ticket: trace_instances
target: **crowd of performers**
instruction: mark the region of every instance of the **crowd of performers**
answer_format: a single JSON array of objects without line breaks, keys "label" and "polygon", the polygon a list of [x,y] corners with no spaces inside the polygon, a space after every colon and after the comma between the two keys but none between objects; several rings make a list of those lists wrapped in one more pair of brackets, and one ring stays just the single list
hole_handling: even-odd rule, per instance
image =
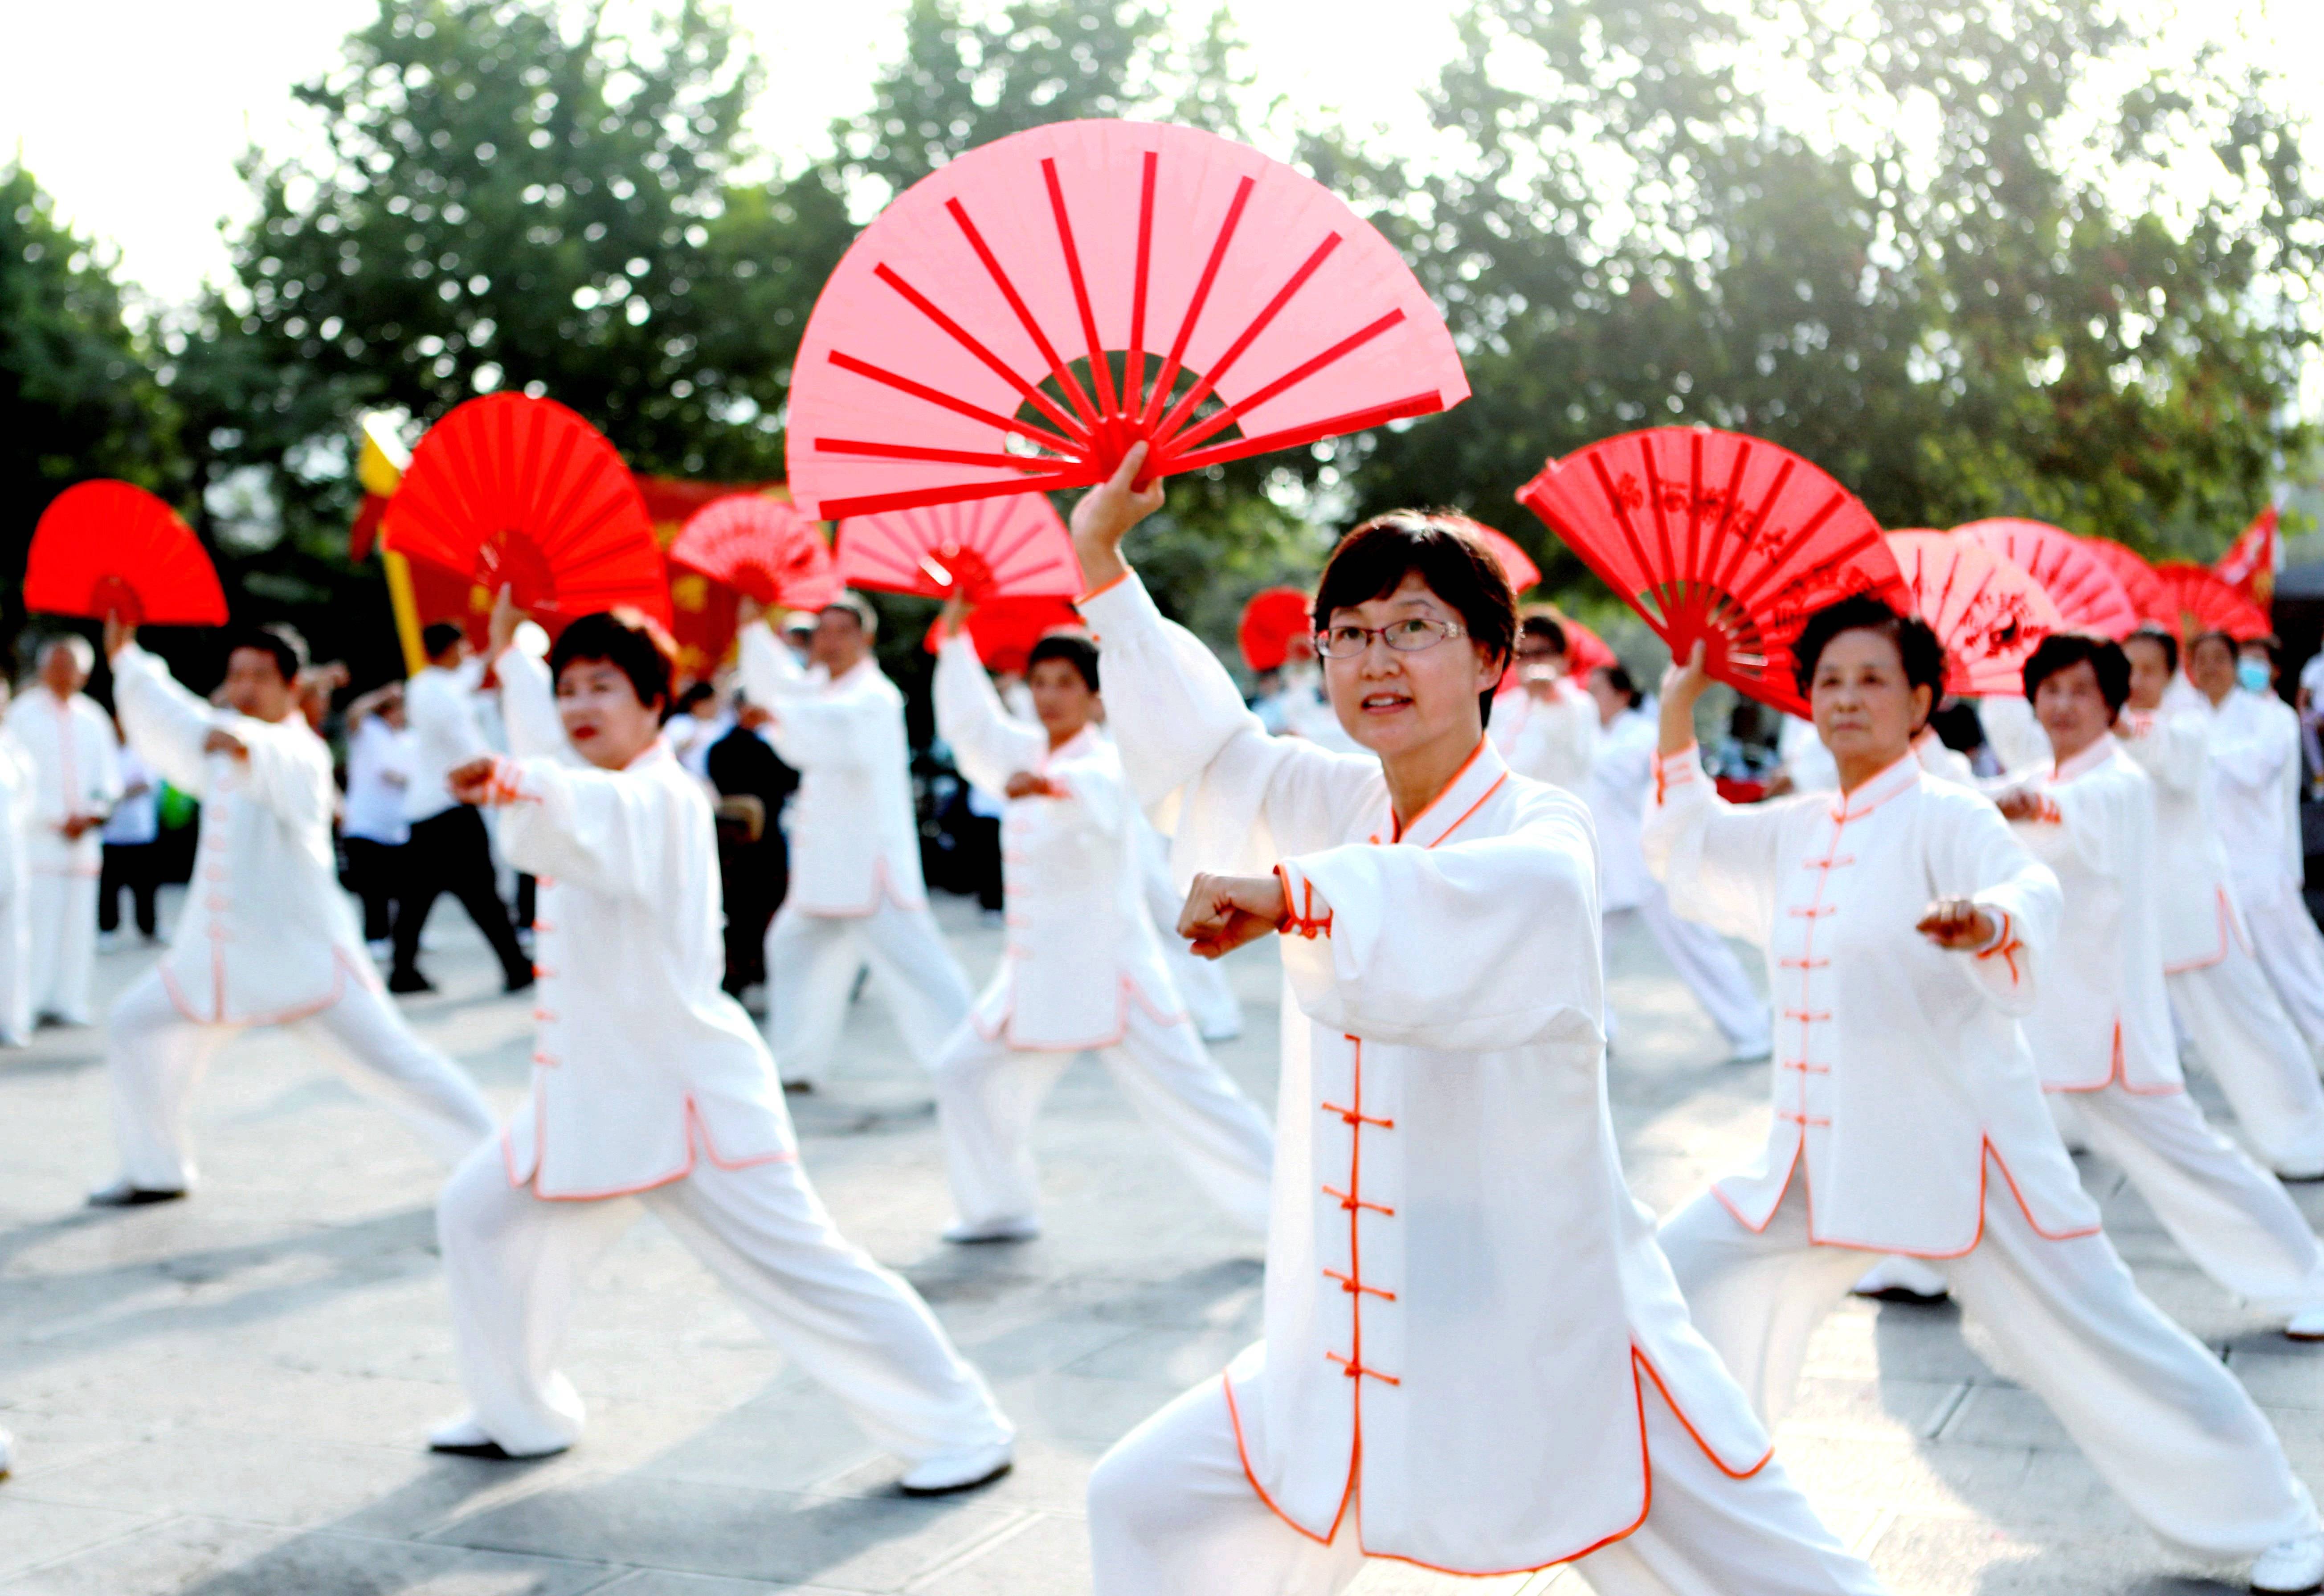
[{"label": "crowd of performers", "polygon": [[[1850,1288],[1947,1292],[2163,1542],[2280,1593],[2324,1582],[2324,1531],[2275,1435],[2228,1369],[2141,1295],[2079,1181],[2069,1137],[2121,1167],[2190,1259],[2299,1337],[2324,1337],[2324,1251],[2277,1180],[2324,1176],[2324,947],[2299,898],[2297,727],[2260,650],[2219,639],[2052,637],[2027,662],[2023,712],[1994,715],[1979,770],[1931,734],[1945,664],[1933,633],[1866,597],[1820,612],[1796,650],[1813,734],[1789,737],[1792,795],[1746,807],[1720,798],[1695,743],[1702,656],[1674,665],[1653,706],[1618,665],[1571,680],[1556,621],[1518,613],[1499,566],[1457,523],[1408,512],[1350,532],[1321,577],[1311,656],[1256,713],[1210,650],[1159,613],[1120,549],[1163,490],[1134,488],[1143,445],[1074,514],[1087,631],[1043,639],[1017,692],[997,688],[950,607],[933,688],[937,727],[969,782],[999,798],[1008,936],[999,973],[975,994],[930,916],[910,796],[902,697],[875,663],[871,608],[844,595],[792,640],[746,604],[738,665],[752,724],[795,778],[786,892],[765,936],[766,1031],[733,998],[706,737],[675,737],[669,651],[650,624],[613,613],[575,620],[551,644],[503,598],[481,654],[438,634],[429,669],[352,712],[349,863],[374,880],[358,842],[420,850],[420,891],[458,895],[536,1010],[530,1093],[505,1121],[385,995],[424,987],[418,923],[359,918],[335,876],[331,758],[300,711],[301,657],[280,632],[238,632],[217,700],[189,693],[117,619],[106,628],[121,733],[143,768],[202,803],[193,880],[166,956],[112,1007],[106,1039],[120,1171],[100,1203],[165,1202],[195,1185],[187,1102],[219,1045],[251,1025],[313,1023],[452,1167],[438,1212],[464,1411],[434,1432],[436,1450],[486,1459],[540,1457],[576,1443],[585,1408],[558,1361],[580,1278],[643,1203],[736,1292],[763,1331],[902,1462],[905,1492],[972,1490],[1010,1467],[1013,1425],[913,1288],[838,1232],[801,1164],[783,1089],[825,1079],[863,966],[935,1089],[957,1243],[1016,1241],[1039,1233],[1032,1121],[1065,1062],[1091,1050],[1226,1220],[1267,1232],[1263,1340],[1139,1425],[1098,1462],[1087,1496],[1096,1588],[1104,1596],[1323,1596],[1379,1556],[1479,1576],[1572,1563],[1600,1592],[1872,1593],[1878,1577],[1823,1525],[1770,1445],[1819,1321]],[[1604,917],[1636,912],[1741,1057],[1772,1061],[1765,1151],[1659,1222],[1626,1186],[1608,1109]],[[102,822],[124,792],[111,724],[78,691],[88,661],[60,644],[12,715],[6,761],[14,1016],[86,1019]],[[1262,936],[1278,939],[1286,993],[1273,1124],[1206,1051],[1188,972]],[[2180,1035],[2219,1080],[2264,1167],[2209,1126],[2183,1089]],[[537,883],[527,955],[493,887],[485,816],[508,863]],[[465,719],[488,672],[506,752],[492,752]],[[1737,963],[1727,936],[1762,950],[1772,1007]]]}]

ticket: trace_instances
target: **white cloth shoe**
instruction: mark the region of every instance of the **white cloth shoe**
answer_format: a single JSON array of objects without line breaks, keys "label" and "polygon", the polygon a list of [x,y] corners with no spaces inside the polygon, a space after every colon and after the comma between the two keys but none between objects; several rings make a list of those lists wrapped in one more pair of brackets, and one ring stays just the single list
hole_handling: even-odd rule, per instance
[{"label": "white cloth shoe", "polygon": [[1005,1442],[941,1454],[916,1464],[899,1480],[899,1490],[907,1496],[934,1496],[970,1490],[996,1479],[1012,1468],[1013,1443]]},{"label": "white cloth shoe", "polygon": [[2324,1530],[2312,1530],[2306,1535],[2277,1544],[2255,1561],[2249,1575],[2251,1590],[2264,1596],[2302,1596],[2324,1587]]},{"label": "white cloth shoe", "polygon": [[957,1244],[974,1244],[1026,1241],[1039,1238],[1042,1227],[1037,1218],[1021,1216],[997,1219],[973,1223],[956,1222],[942,1232],[942,1240]]},{"label": "white cloth shoe", "polygon": [[0,1428],[0,1480],[5,1480],[9,1475],[13,1466],[14,1455],[14,1440],[9,1432]]},{"label": "white cloth shoe", "polygon": [[2316,1305],[2295,1313],[2287,1323],[2283,1333],[2288,1339],[2300,1342],[2312,1342],[2324,1341],[2324,1305]]}]

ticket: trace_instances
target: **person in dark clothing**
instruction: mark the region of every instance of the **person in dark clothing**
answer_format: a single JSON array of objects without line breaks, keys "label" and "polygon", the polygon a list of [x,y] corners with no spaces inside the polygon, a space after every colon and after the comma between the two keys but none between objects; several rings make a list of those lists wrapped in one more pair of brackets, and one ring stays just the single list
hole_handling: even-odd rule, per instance
[{"label": "person in dark clothing", "polygon": [[748,807],[722,805],[717,833],[725,909],[726,973],[723,988],[732,995],[765,981],[764,942],[767,928],[788,891],[788,848],[779,820],[783,806],[798,783],[798,773],[783,761],[755,729],[768,719],[765,710],[745,704],[738,707],[736,725],[706,751],[706,764],[711,784],[724,798],[755,798],[761,807],[755,829],[741,811]]}]

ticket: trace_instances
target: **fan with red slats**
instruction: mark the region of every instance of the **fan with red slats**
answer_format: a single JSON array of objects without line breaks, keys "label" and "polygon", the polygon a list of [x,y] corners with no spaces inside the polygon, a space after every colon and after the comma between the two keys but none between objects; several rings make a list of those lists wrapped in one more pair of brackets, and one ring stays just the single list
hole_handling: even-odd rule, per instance
[{"label": "fan with red slats", "polygon": [[2024,697],[2023,664],[2045,636],[2066,629],[2061,615],[2039,582],[2026,571],[1976,542],[1930,530],[1888,533],[1887,540],[1911,593],[1911,608],[1933,629],[1947,651],[1947,691],[1968,696]]},{"label": "fan with red slats", "polygon": [[668,549],[669,561],[707,576],[769,607],[816,610],[831,604],[843,586],[831,555],[816,524],[789,504],[757,493],[741,493],[714,500],[688,519]]},{"label": "fan with red slats", "polygon": [[2267,636],[2273,631],[2270,617],[2238,590],[2206,567],[2186,562],[2162,562],[2153,567],[2169,597],[2171,614],[2163,623],[2172,626],[2183,643],[2190,643],[2204,632],[2223,632],[2240,641]]},{"label": "fan with red slats", "polygon": [[2168,590],[2148,560],[2116,540],[2086,535],[2080,540],[2122,582],[2126,594],[2142,621],[2167,626],[2176,626],[2176,611]]},{"label": "fan with red slats", "polygon": [[850,519],[839,527],[837,573],[848,586],[943,598],[960,586],[979,604],[997,596],[1077,596],[1084,587],[1067,527],[1045,495],[1020,494],[1014,498],[922,507]]},{"label": "fan with red slats", "polygon": [[1563,613],[1557,605],[1545,604],[1537,607],[1528,606],[1527,613],[1546,612],[1564,633],[1567,644],[1567,672],[1575,681],[1583,680],[1594,670],[1619,663],[1618,658],[1611,648],[1591,628]]},{"label": "fan with red slats", "polygon": [[2118,641],[2128,635],[2144,619],[2113,566],[2094,551],[2087,540],[2047,523],[2018,519],[1992,519],[1954,527],[1953,536],[1968,538],[2026,571],[2040,584],[2059,611],[2067,630],[2103,636]]},{"label": "fan with red slats", "polygon": [[1280,586],[1260,590],[1244,604],[1238,628],[1238,645],[1247,667],[1256,673],[1277,669],[1286,664],[1294,638],[1313,633],[1310,595],[1298,587]]},{"label": "fan with red slats", "polygon": [[788,401],[788,485],[802,507],[825,520],[992,496],[1090,486],[1106,480],[1135,442],[1150,443],[1146,482],[1449,408],[1469,393],[1450,335],[1427,295],[1388,241],[1315,181],[1249,148],[1189,127],[1098,120],[1049,124],[965,152],[905,191],[859,235],[825,286],[807,328]]},{"label": "fan with red slats", "polygon": [[169,505],[145,489],[111,479],[76,484],[51,501],[36,523],[27,557],[23,599],[29,612],[100,619],[114,612],[133,624],[220,625],[228,619],[227,606],[213,564],[194,533]]},{"label": "fan with red slats", "polygon": [[463,402],[429,428],[386,510],[385,543],[396,552],[469,577],[489,590],[512,585],[515,601],[553,630],[581,615],[626,604],[666,625],[672,620],[666,563],[632,475],[610,443],[576,413],[553,401],[513,393],[495,393]]},{"label": "fan with red slats", "polygon": [[1631,604],[1680,659],[1702,640],[1710,673],[1749,696],[1795,714],[1807,713],[1793,680],[1792,643],[1814,611],[1849,594],[1868,593],[1904,610],[1910,600],[1876,521],[1857,499],[1816,466],[1776,446],[1741,435],[1694,428],[1665,428],[1607,438],[1550,464],[1517,494],[1603,580]]},{"label": "fan with red slats", "polygon": [[1537,566],[1520,546],[1508,535],[1466,516],[1450,515],[1442,518],[1462,528],[1487,548],[1508,580],[1513,595],[1522,594],[1538,584],[1542,575]]},{"label": "fan with red slats", "polygon": [[[1027,670],[1029,650],[1044,637],[1054,632],[1083,630],[1080,613],[1068,602],[1052,595],[998,597],[977,604],[970,613],[964,626],[982,662],[991,671],[1020,674]],[[938,652],[943,641],[942,617],[931,623],[924,641],[929,653]]]}]

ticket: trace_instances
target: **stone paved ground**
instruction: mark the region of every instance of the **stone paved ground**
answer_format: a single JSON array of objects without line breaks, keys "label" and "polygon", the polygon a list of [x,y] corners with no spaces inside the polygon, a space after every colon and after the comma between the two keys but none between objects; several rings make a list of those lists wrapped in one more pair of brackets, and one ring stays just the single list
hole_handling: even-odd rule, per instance
[{"label": "stone paved ground", "polygon": [[[928,1101],[875,1003],[850,1022],[851,1067],[798,1114],[808,1165],[845,1230],[915,1280],[1023,1427],[1020,1465],[995,1490],[934,1505],[893,1495],[894,1468],[773,1351],[688,1255],[642,1217],[590,1280],[567,1365],[594,1409],[586,1440],[562,1458],[515,1467],[430,1457],[421,1444],[429,1423],[457,1407],[429,1204],[438,1176],[390,1119],[346,1088],[301,1038],[262,1033],[227,1050],[198,1102],[207,1185],[190,1204],[101,1216],[78,1205],[82,1190],[110,1175],[99,1033],[48,1032],[32,1051],[0,1056],[0,1422],[19,1434],[22,1465],[0,1493],[0,1596],[392,1592],[401,1596],[734,1596],[775,1591],[1040,1596],[1086,1591],[1082,1484],[1104,1446],[1181,1388],[1213,1373],[1258,1326],[1260,1249],[1207,1212],[1088,1062],[1067,1074],[1041,1133],[1050,1233],[1024,1248],[951,1250],[934,1240],[945,1211]],[[1909,1596],[2219,1591],[2133,1524],[2037,1403],[1984,1363],[1951,1313],[1849,1304],[1820,1334],[1799,1411],[1779,1435],[1788,1463],[1831,1521]],[[1713,1035],[1635,927],[1618,935],[1616,999],[1628,1026],[1613,1072],[1618,1116],[1634,1183],[1659,1208],[1683,1200],[1760,1135],[1763,1072],[1720,1066]],[[2307,1479],[2324,1486],[2324,1352],[2295,1350],[2189,1268],[2108,1169],[2087,1167],[2114,1233],[2152,1295],[2226,1356],[2270,1412]],[[500,998],[464,921],[434,960],[445,991],[409,1011],[506,1104],[526,1069],[525,1005]],[[1254,1094],[1272,1097],[1273,955],[1253,948],[1234,964],[1250,1024],[1224,1056]],[[1574,1596],[1571,1574],[1463,1582],[1380,1564],[1359,1587],[1371,1596],[1452,1591]],[[976,974],[998,955],[997,936],[953,904],[943,914]],[[145,967],[145,954],[103,960],[108,993]],[[2311,1217],[2324,1217],[2324,1190],[2299,1193]]]}]

